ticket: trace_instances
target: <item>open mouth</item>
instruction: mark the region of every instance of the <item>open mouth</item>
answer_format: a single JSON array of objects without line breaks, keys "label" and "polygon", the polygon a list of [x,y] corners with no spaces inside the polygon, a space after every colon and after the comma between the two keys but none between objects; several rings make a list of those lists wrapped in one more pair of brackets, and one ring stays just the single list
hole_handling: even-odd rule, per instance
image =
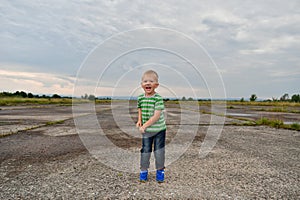
[{"label": "open mouth", "polygon": [[145,87],[146,90],[151,90],[151,87]]}]

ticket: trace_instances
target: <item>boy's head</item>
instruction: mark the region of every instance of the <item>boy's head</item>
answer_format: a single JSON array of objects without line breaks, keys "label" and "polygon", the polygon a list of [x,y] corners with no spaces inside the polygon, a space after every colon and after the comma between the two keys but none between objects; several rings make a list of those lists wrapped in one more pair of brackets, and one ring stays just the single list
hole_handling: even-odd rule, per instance
[{"label": "boy's head", "polygon": [[142,77],[142,82],[145,77],[149,77],[153,78],[158,84],[158,74],[153,70],[148,70],[145,72],[144,73]]},{"label": "boy's head", "polygon": [[155,71],[151,70],[145,71],[142,77],[142,80],[141,85],[144,90],[146,95],[149,96],[153,96],[151,95],[155,94],[155,89],[159,86],[158,79],[158,75]]}]

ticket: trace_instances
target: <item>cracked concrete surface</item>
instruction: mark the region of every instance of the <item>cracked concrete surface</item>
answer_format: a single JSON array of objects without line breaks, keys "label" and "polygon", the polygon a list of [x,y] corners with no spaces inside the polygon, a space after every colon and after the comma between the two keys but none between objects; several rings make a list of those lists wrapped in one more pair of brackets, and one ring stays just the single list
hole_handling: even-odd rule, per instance
[{"label": "cracked concrete surface", "polygon": [[[47,106],[38,108],[20,107],[16,109],[0,110],[1,130],[8,129],[15,123],[28,126],[43,124],[49,121],[64,120],[63,123],[50,125],[28,130],[20,130],[14,134],[0,138],[0,199],[251,199],[255,198],[268,199],[300,199],[300,134],[296,131],[277,129],[261,126],[234,126],[230,125],[232,121],[241,122],[236,119],[226,119],[221,136],[212,151],[204,158],[199,158],[199,151],[209,126],[210,114],[201,114],[202,125],[198,126],[197,133],[193,141],[183,155],[166,167],[166,182],[161,184],[155,183],[155,172],[150,172],[149,181],[145,183],[138,182],[138,173],[132,173],[116,170],[106,165],[102,161],[95,158],[89,153],[76,133],[71,107],[57,106]],[[111,141],[121,148],[131,151],[138,151],[140,147],[140,139],[122,133],[115,123],[110,123],[112,115],[108,105],[97,105],[97,116],[106,135]],[[168,117],[167,116],[168,130],[167,142],[171,142],[180,126],[178,126],[178,116],[180,109],[167,105]],[[134,119],[136,110],[132,109],[130,113]],[[84,113],[81,117],[89,116]],[[188,128],[187,125],[180,128]]]}]

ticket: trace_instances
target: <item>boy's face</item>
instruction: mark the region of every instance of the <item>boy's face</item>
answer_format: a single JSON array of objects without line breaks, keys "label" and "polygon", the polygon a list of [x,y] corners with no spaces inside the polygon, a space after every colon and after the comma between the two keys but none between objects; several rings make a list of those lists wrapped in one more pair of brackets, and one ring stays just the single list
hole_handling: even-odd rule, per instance
[{"label": "boy's face", "polygon": [[149,96],[151,96],[155,94],[155,89],[158,87],[159,83],[158,84],[157,80],[154,75],[144,75],[142,79],[141,85],[144,90],[146,95]]}]

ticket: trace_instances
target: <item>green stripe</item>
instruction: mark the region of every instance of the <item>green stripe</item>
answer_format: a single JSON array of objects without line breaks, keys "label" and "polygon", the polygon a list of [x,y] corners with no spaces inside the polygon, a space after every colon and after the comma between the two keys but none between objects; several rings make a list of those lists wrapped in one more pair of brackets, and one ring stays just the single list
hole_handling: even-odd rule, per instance
[{"label": "green stripe", "polygon": [[[157,93],[152,97],[145,97],[144,94],[139,95],[138,98],[138,103],[137,107],[142,109],[142,122],[144,123],[150,119],[153,115],[155,110],[164,110],[164,103],[162,97],[158,94]],[[162,112],[157,122],[156,122],[151,126],[146,129],[146,131],[151,132],[158,132],[166,129],[166,126],[163,112]]]}]

